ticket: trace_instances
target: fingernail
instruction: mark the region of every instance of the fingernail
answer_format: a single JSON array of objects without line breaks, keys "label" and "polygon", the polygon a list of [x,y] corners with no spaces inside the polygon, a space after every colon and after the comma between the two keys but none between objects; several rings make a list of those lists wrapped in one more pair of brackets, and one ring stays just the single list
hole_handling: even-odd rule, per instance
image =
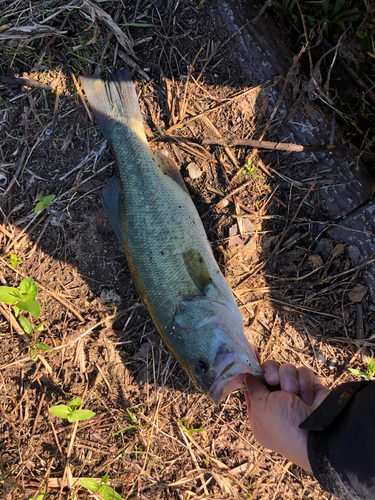
[{"label": "fingernail", "polygon": [[285,381],[284,379],[283,387],[284,391],[289,392],[297,392],[298,390],[298,385],[295,379],[286,379]]},{"label": "fingernail", "polygon": [[279,375],[277,370],[274,369],[270,369],[266,371],[266,374],[267,382],[272,385],[273,384],[278,384],[279,382]]}]

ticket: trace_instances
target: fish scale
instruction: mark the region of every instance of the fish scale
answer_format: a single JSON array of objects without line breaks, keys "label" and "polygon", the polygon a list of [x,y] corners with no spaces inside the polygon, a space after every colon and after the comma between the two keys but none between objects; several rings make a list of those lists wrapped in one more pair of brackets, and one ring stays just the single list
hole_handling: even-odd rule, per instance
[{"label": "fish scale", "polygon": [[129,73],[125,70],[120,70],[107,81],[96,77],[81,77],[81,81],[92,109],[102,132],[112,146],[117,162],[119,181],[115,178],[109,182],[102,195],[103,204],[112,225],[122,244],[139,293],[145,304],[158,331],[196,386],[208,394],[218,403],[233,379],[243,372],[262,374],[254,352],[243,333],[242,318],[231,291],[215,260],[201,220],[177,168],[172,159],[166,152],[159,152],[156,162],[145,136],[142,117],[134,87]]}]

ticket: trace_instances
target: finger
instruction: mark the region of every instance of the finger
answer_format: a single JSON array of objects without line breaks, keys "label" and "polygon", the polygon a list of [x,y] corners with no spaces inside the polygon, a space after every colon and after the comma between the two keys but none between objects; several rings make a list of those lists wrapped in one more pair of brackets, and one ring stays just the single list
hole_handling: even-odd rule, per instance
[{"label": "finger", "polygon": [[249,397],[249,401],[252,407],[257,407],[262,408],[266,405],[267,399],[270,394],[270,392],[262,382],[252,375],[248,375],[245,380],[245,385],[247,389]]},{"label": "finger", "polygon": [[313,389],[314,373],[309,369],[305,367],[301,367],[297,369],[298,382],[299,390],[298,394],[301,399],[305,403],[309,406],[311,406],[313,402],[314,391]]},{"label": "finger", "polygon": [[279,365],[276,361],[272,360],[266,360],[262,365],[262,367],[265,373],[266,382],[271,385],[274,386],[280,385],[279,366]]},{"label": "finger", "polygon": [[318,382],[318,383],[314,384],[313,389],[314,392],[312,405],[311,406],[312,410],[315,410],[323,401],[328,395],[331,391],[326,387],[321,384],[319,380],[315,377]]},{"label": "finger", "polygon": [[297,374],[297,370],[295,366],[290,364],[280,365],[279,371],[280,379],[280,385],[282,390],[288,392],[297,394],[299,390]]}]

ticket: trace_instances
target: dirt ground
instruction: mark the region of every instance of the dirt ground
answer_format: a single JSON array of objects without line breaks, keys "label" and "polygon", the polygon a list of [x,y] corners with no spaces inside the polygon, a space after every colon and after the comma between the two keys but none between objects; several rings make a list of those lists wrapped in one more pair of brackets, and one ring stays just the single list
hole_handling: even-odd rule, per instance
[{"label": "dirt ground", "polygon": [[[118,2],[41,1],[31,3],[20,0],[0,2],[0,76],[26,78],[26,82],[0,80],[1,224],[0,284],[17,288],[24,277],[37,282],[41,314],[34,326],[44,321],[44,329],[34,335],[51,349],[30,356],[36,341],[22,330],[11,306],[0,304],[0,491],[4,500],[48,498],[101,498],[78,483],[81,478],[92,478],[100,483],[107,474],[109,484],[123,499],[330,499],[311,475],[257,443],[248,424],[243,393],[233,393],[218,407],[196,390],[160,339],[138,295],[121,248],[101,208],[100,193],[107,179],[115,173],[114,157],[90,113],[76,83],[80,74],[107,73],[125,65],[132,72],[152,149],[166,148],[174,156],[201,216],[217,260],[231,286],[243,316],[246,335],[264,360],[269,358],[310,367],[328,388],[353,378],[347,368],[365,369],[374,344],[375,306],[370,300],[352,247],[333,241],[326,232],[331,223],[312,180],[305,184],[292,178],[299,164],[290,152],[252,154],[252,148],[200,144],[203,138],[218,137],[259,138],[267,122],[267,82],[247,82],[236,59],[236,43],[224,30],[215,30],[208,12],[214,2],[193,0]],[[356,123],[371,121],[369,109],[344,94],[356,85],[336,65],[332,85]],[[84,408],[96,413],[90,420],[72,423],[52,415],[48,409],[80,397]],[[349,129],[348,145],[360,148],[371,132],[371,125]],[[56,195],[48,207],[35,214],[34,209],[40,198]]]}]

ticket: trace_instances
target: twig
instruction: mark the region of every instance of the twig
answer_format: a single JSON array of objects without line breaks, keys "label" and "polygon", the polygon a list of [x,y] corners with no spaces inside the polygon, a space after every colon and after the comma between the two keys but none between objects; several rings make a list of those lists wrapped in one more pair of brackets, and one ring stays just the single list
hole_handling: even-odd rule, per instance
[{"label": "twig", "polygon": [[44,233],[53,217],[53,215],[50,215],[45,221],[45,222],[31,250],[28,254],[27,257],[29,259],[33,256],[35,252]]},{"label": "twig", "polygon": [[375,159],[375,153],[369,153],[339,145],[333,145],[329,144],[323,145],[304,145],[292,143],[285,143],[265,141],[249,139],[238,139],[216,138],[204,138],[200,141],[202,145],[206,145],[217,144],[217,145],[234,147],[235,146],[247,146],[254,147],[258,149],[275,150],[295,152],[326,152],[324,151],[333,152],[340,151],[352,156],[363,156],[369,159]]},{"label": "twig", "polygon": [[53,88],[50,86],[42,83],[36,80],[29,79],[25,78],[21,78],[9,76],[0,76],[0,83],[5,83],[3,84],[22,86],[33,87],[41,89],[48,91],[53,91]]},{"label": "twig", "polygon": [[[52,348],[44,352],[45,356],[53,352],[70,347],[94,330],[99,326],[109,320],[116,320],[124,315],[131,310],[137,307],[141,307],[143,305],[138,303],[133,306],[127,309],[106,317],[101,320],[93,326],[68,343]],[[5,365],[0,365],[0,371],[8,368],[28,361],[32,361],[31,357],[27,357],[10,363]]]},{"label": "twig", "polygon": [[179,128],[184,127],[189,123],[199,118],[204,115],[209,113],[214,112],[231,103],[235,99],[243,97],[248,94],[253,92],[260,91],[263,87],[257,86],[258,87],[253,87],[243,92],[240,92],[219,105],[212,108],[206,110],[182,122],[176,124],[166,130],[165,133],[168,134],[174,130]]},{"label": "twig", "polygon": [[25,145],[16,171],[12,179],[7,188],[2,195],[4,197],[9,193],[16,181],[24,166],[25,159],[28,146],[27,142]]},{"label": "twig", "polygon": [[17,333],[23,337],[25,337],[25,333],[20,326],[13,315],[11,311],[7,310],[0,302],[0,311],[5,317]]},{"label": "twig", "polygon": [[35,433],[37,422],[41,411],[45,396],[45,392],[43,392],[42,395],[38,408],[36,416],[34,422],[31,435],[32,434],[33,436]]},{"label": "twig", "polygon": [[[372,91],[355,72],[344,60],[340,55],[337,55],[336,58],[337,61],[340,65],[348,74],[354,81],[365,93],[365,97],[375,106],[375,95]],[[329,42],[323,38],[321,38],[320,42],[322,46],[323,46],[325,50],[329,51],[333,50],[333,46]],[[309,28],[309,32],[316,38],[318,37],[314,30]]]},{"label": "twig", "polygon": [[80,86],[76,78],[72,69],[69,65],[68,61],[63,53],[60,53],[61,58],[69,73],[74,83],[76,90],[83,105],[85,109],[91,123],[93,123],[93,117],[89,109],[86,101]]},{"label": "twig", "polygon": [[[66,307],[68,309],[76,316],[79,321],[84,322],[84,319],[80,313],[67,301],[60,296],[55,292],[51,290],[50,290],[39,283],[35,282],[39,288],[45,291],[49,294],[56,300]],[[14,270],[11,265],[7,263],[4,259],[0,257],[0,261],[9,268],[14,271]],[[17,269],[17,273],[21,275],[24,278],[28,277],[22,272],[23,271],[18,270]]]}]

